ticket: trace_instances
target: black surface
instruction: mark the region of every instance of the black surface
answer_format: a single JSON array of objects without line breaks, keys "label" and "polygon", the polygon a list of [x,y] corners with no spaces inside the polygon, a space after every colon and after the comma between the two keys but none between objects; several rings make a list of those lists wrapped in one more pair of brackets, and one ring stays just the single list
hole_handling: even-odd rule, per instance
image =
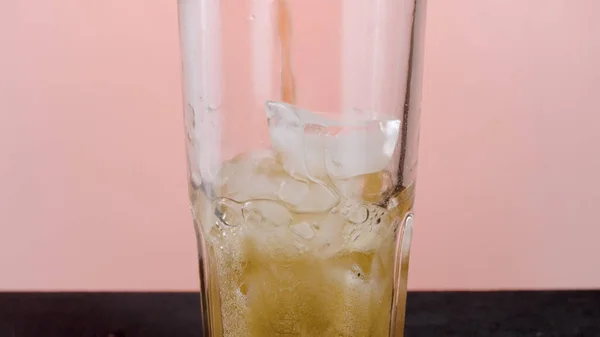
[{"label": "black surface", "polygon": [[[182,337],[200,337],[199,299],[196,293],[0,293],[0,337]],[[575,336],[600,337],[600,291],[584,291],[580,292],[524,292],[410,293],[408,299],[408,310],[406,328],[406,337],[484,336],[507,337],[529,336],[534,337]]]}]

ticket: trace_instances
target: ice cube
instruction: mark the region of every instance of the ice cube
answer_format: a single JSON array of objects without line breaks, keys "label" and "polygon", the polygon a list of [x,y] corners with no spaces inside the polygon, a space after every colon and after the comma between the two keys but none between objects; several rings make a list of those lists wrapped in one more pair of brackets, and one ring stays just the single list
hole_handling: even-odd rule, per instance
[{"label": "ice cube", "polygon": [[325,164],[325,155],[327,128],[323,121],[318,118],[311,118],[314,116],[310,112],[299,109],[289,104],[274,102],[267,102],[266,109],[271,140],[273,149],[278,153],[283,163],[283,167],[291,176],[303,179],[311,178],[314,180],[326,177]]},{"label": "ice cube", "polygon": [[224,196],[241,202],[258,198],[275,199],[280,183],[280,175],[285,173],[276,159],[274,151],[268,150],[258,150],[239,155],[224,163],[221,169],[215,188],[217,195]]},{"label": "ice cube", "polygon": [[380,171],[380,172],[357,176],[346,179],[334,179],[333,181],[340,194],[353,201],[359,201],[371,203],[378,203],[394,186],[393,178],[388,171]]},{"label": "ice cube", "polygon": [[355,227],[348,238],[346,249],[355,252],[365,252],[377,250],[381,247],[383,241],[391,237],[392,226],[387,222],[387,218],[383,209],[372,205],[368,211],[368,219],[364,222],[360,224],[355,224]]},{"label": "ice cube", "polygon": [[379,172],[384,170],[388,167],[394,153],[399,138],[400,126],[400,120],[392,120],[390,121],[368,121],[356,126],[346,126],[335,137],[331,137],[327,146],[326,165],[326,169],[330,177],[338,179],[342,179]]},{"label": "ice cube", "polygon": [[313,238],[315,235],[315,233],[311,225],[305,222],[301,222],[301,223],[296,224],[291,227],[292,232],[299,236],[300,237],[305,240],[309,240]]},{"label": "ice cube", "polygon": [[341,179],[381,171],[387,167],[395,151],[399,136],[400,126],[400,120],[388,120],[384,121],[370,120],[333,120],[289,104],[271,101],[266,103],[266,110],[272,147],[281,159],[284,170],[293,177],[316,181],[322,181],[329,176]]},{"label": "ice cube", "polygon": [[382,235],[375,231],[369,231],[365,226],[360,228],[352,234],[346,247],[347,251],[360,252],[366,252],[376,250],[379,246],[383,239]]},{"label": "ice cube", "polygon": [[277,193],[278,198],[285,203],[289,205],[298,205],[302,203],[310,193],[309,183],[303,181],[299,181],[290,177],[289,179],[284,179],[280,182],[279,189]]},{"label": "ice cube", "polygon": [[268,200],[253,200],[245,203],[242,212],[245,221],[244,236],[252,239],[260,248],[262,252],[266,252],[275,256],[279,256],[296,253],[295,247],[291,244],[292,240],[291,235],[290,226],[292,219],[292,215],[285,206],[276,201]]},{"label": "ice cube", "polygon": [[315,228],[315,237],[311,240],[313,247],[317,249],[323,257],[327,257],[335,255],[342,247],[343,243],[343,234],[344,218],[338,213],[324,213],[326,214],[312,215],[311,223],[314,223],[313,228]]},{"label": "ice cube", "polygon": [[251,221],[260,222],[260,225],[274,227],[286,227],[291,221],[292,215],[285,206],[282,205],[275,201],[267,200],[254,200],[245,203],[242,209],[242,213],[246,222]]},{"label": "ice cube", "polygon": [[277,194],[281,201],[285,202],[292,211],[299,213],[316,213],[329,211],[339,203],[339,196],[333,189],[322,183],[299,181],[293,178],[281,179],[280,187]]}]

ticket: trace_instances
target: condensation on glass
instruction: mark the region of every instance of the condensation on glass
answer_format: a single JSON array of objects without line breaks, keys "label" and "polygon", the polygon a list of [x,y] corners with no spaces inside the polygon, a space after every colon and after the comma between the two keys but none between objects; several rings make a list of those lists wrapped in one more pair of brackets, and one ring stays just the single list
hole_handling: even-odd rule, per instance
[{"label": "condensation on glass", "polygon": [[179,0],[179,13],[190,198],[198,244],[204,336],[237,337],[317,336],[322,337],[386,337],[403,335],[408,260],[412,230],[412,216],[420,109],[425,0]]}]

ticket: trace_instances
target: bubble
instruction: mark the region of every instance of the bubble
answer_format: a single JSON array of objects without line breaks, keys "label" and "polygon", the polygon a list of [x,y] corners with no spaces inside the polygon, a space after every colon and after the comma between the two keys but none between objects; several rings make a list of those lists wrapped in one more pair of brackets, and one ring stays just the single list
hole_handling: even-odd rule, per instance
[{"label": "bubble", "polygon": [[367,221],[369,217],[369,211],[366,206],[362,205],[360,205],[350,209],[347,215],[346,215],[348,220],[352,223],[357,224],[361,224]]}]

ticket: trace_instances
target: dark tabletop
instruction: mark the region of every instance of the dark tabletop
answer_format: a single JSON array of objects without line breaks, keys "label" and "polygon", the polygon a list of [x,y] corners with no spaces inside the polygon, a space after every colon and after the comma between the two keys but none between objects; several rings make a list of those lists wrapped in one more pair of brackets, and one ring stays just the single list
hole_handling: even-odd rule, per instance
[{"label": "dark tabletop", "polygon": [[[196,293],[0,293],[0,337],[183,337],[200,337],[199,299]],[[438,293],[414,292],[409,294],[406,327],[406,337],[484,336],[507,337],[530,336],[534,337],[571,336],[600,337],[600,291],[576,291],[570,292],[442,292]]]}]

